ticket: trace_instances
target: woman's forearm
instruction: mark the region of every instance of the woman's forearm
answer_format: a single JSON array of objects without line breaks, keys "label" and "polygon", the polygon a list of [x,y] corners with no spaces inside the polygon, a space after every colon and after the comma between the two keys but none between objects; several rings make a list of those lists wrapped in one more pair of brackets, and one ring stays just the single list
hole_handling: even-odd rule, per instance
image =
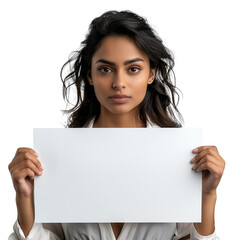
[{"label": "woman's forearm", "polygon": [[216,191],[210,194],[203,194],[202,197],[202,219],[201,223],[194,223],[194,226],[197,231],[200,235],[206,236],[212,234],[215,230],[215,221],[214,217],[215,213],[216,195]]},{"label": "woman's forearm", "polygon": [[18,213],[18,221],[25,236],[26,237],[27,237],[33,225],[34,221],[34,205],[33,196],[29,197],[26,197],[16,196],[16,202]]}]

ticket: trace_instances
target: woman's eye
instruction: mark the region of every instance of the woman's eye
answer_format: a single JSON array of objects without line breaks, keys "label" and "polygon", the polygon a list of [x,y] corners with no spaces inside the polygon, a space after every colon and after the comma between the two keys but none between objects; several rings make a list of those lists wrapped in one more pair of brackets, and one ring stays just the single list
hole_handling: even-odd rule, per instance
[{"label": "woman's eye", "polygon": [[101,73],[108,73],[112,71],[110,68],[104,67],[102,67],[98,69]]},{"label": "woman's eye", "polygon": [[136,67],[132,67],[128,70],[132,73],[136,73],[140,71],[140,68]]}]

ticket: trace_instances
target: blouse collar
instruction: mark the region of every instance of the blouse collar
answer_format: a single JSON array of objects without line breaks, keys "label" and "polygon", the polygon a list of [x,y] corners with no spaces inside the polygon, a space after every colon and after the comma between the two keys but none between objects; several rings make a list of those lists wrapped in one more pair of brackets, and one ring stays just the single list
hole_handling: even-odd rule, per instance
[{"label": "blouse collar", "polygon": [[[146,124],[146,128],[161,128],[159,126],[153,123],[147,118]],[[93,125],[95,118],[88,124],[89,125],[85,128],[92,128],[93,126]]]}]

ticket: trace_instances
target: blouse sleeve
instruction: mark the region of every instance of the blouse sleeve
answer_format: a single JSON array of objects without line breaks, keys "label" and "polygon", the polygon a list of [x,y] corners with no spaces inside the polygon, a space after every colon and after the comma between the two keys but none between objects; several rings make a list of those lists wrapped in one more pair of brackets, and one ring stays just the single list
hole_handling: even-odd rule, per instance
[{"label": "blouse sleeve", "polygon": [[199,234],[196,230],[194,226],[194,224],[190,223],[177,223],[176,227],[175,236],[174,235],[173,240],[178,240],[185,236],[190,235],[190,236],[189,240],[219,240],[221,239],[217,237],[215,232],[215,230],[213,234],[207,236],[203,236]]},{"label": "blouse sleeve", "polygon": [[25,236],[18,222],[19,221],[16,221],[13,227],[14,233],[13,233],[9,236],[8,240],[60,240],[64,239],[64,234],[62,229],[61,224],[56,224],[54,223],[48,224],[34,223],[34,224],[28,236],[26,238]]}]

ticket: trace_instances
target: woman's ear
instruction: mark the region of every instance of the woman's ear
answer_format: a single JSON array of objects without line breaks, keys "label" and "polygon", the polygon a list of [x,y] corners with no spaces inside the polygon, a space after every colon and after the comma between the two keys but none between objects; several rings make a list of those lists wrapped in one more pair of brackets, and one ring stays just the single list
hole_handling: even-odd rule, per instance
[{"label": "woman's ear", "polygon": [[87,78],[90,85],[93,85],[93,83],[90,70],[88,70],[87,74]]},{"label": "woman's ear", "polygon": [[149,75],[148,84],[152,84],[152,82],[153,82],[155,78],[156,68],[151,68],[150,71]]}]

